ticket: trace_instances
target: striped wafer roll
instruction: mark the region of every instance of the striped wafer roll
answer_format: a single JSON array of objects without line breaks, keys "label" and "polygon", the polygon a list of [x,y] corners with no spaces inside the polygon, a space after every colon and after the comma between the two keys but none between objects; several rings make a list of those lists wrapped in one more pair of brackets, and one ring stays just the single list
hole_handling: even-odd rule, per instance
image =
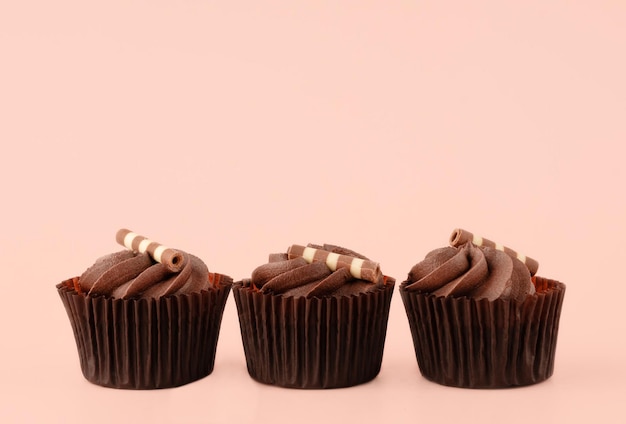
[{"label": "striped wafer roll", "polygon": [[184,264],[184,255],[180,252],[174,249],[169,248],[126,229],[120,229],[116,235],[116,241],[120,244],[131,250],[150,254],[154,260],[166,266],[171,272],[179,272],[182,268]]},{"label": "striped wafer roll", "polygon": [[527,266],[531,275],[535,275],[539,265],[537,261],[531,258],[521,254],[509,248],[484,238],[475,235],[468,231],[461,229],[455,229],[451,235],[450,240],[450,245],[455,247],[466,243],[470,242],[477,246],[484,246],[494,248],[502,251],[506,253],[510,256],[519,260]]},{"label": "striped wafer roll", "polygon": [[287,251],[289,259],[299,257],[303,257],[308,263],[317,262],[324,262],[332,272],[340,268],[347,268],[354,278],[365,280],[376,283],[381,277],[381,273],[379,264],[375,262],[358,258],[352,256],[335,253],[320,249],[298,245],[292,245]]}]

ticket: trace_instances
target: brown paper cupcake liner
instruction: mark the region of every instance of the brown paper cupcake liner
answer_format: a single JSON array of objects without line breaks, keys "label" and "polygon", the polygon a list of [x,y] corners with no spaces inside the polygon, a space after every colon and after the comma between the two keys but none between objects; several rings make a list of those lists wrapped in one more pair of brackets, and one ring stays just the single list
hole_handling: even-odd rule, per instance
[{"label": "brown paper cupcake liner", "polygon": [[221,321],[226,301],[232,285],[232,278],[215,273],[219,281],[218,289],[183,295],[170,296],[157,299],[115,299],[102,296],[86,296],[75,291],[72,278],[56,286],[65,307],[74,332],[81,368],[85,378],[95,384],[108,387],[128,389],[154,389],[180,386],[209,375],[213,369]]},{"label": "brown paper cupcake liner", "polygon": [[254,379],[262,383],[284,387],[307,389],[326,389],[352,386],[370,381],[378,375],[381,366],[391,298],[393,293],[394,281],[388,278],[388,284],[379,291],[352,296],[311,298],[297,297],[283,297],[279,295],[264,294],[245,286],[246,282],[234,283],[233,290],[239,317],[243,345],[249,374]]},{"label": "brown paper cupcake liner", "polygon": [[564,283],[539,277],[533,277],[537,292],[521,303],[498,299],[492,302],[467,298],[440,297],[412,292],[405,289],[406,281],[400,285],[400,293],[406,310],[414,344],[417,361],[421,373],[425,378],[444,385],[471,388],[497,388],[535,384],[549,378],[553,372],[559,321],[565,289]]}]

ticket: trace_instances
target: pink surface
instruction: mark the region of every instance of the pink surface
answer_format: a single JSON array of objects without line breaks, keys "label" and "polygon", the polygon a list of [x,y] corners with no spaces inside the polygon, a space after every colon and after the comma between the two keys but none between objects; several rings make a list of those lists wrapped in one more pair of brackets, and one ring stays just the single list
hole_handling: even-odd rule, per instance
[{"label": "pink surface", "polygon": [[[404,2],[286,2],[260,6],[257,2],[151,1],[112,1],[104,2],[24,0],[0,2],[0,138],[5,149],[0,161],[3,235],[0,252],[5,289],[0,301],[0,422],[94,423],[125,422],[291,423],[296,422],[510,422],[624,422],[625,321],[623,313],[626,218],[624,154],[626,99],[626,3],[619,1],[555,2],[550,1]],[[283,251],[292,243],[329,242],[353,248],[380,262],[384,272],[400,280],[430,249],[445,245],[452,229],[458,226],[506,244],[539,260],[539,274],[567,283],[554,376],[547,382],[526,388],[491,391],[446,388],[426,381],[419,375],[404,309],[397,291],[393,300],[382,372],[371,384],[330,391],[300,391],[261,386],[247,377],[233,296],[227,303],[213,375],[187,386],[169,390],[136,392],[99,388],[82,379],[70,324],[53,285],[80,273],[99,256],[116,250],[115,233],[122,226],[201,256],[212,270],[244,278],[272,252]]]}]

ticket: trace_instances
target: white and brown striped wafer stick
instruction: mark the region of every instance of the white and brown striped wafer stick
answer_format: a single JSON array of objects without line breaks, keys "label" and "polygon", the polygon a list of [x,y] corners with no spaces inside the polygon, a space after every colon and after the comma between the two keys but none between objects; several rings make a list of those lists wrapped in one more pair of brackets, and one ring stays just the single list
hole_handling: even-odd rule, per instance
[{"label": "white and brown striped wafer stick", "polygon": [[455,229],[451,235],[450,240],[450,245],[455,247],[466,243],[470,242],[477,246],[484,246],[494,248],[502,251],[506,253],[510,256],[519,260],[527,266],[531,275],[535,275],[539,265],[537,261],[531,258],[521,254],[509,248],[484,238],[475,235],[468,231],[461,229]]},{"label": "white and brown striped wafer stick", "polygon": [[135,233],[127,229],[120,229],[116,235],[116,241],[120,244],[131,250],[150,254],[154,260],[166,266],[171,272],[179,272],[182,268],[184,264],[184,255],[180,252],[174,249],[169,248]]},{"label": "white and brown striped wafer stick", "polygon": [[379,264],[375,262],[358,258],[352,256],[335,253],[320,249],[298,245],[292,245],[287,251],[289,259],[299,257],[303,257],[308,263],[317,262],[324,262],[332,272],[340,268],[347,268],[354,278],[370,281],[375,283],[379,281],[381,277],[381,273]]}]

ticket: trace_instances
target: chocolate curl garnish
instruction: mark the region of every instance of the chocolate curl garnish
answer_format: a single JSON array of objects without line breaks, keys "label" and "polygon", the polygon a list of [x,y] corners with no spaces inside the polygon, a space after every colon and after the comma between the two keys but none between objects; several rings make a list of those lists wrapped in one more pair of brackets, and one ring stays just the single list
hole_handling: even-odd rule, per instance
[{"label": "chocolate curl garnish", "polygon": [[171,272],[179,272],[182,268],[184,264],[184,255],[180,252],[174,249],[169,248],[126,229],[120,229],[116,235],[116,241],[120,244],[131,250],[143,253],[148,253],[156,261],[166,266]]},{"label": "chocolate curl garnish", "polygon": [[303,257],[308,263],[319,262],[324,262],[331,271],[334,271],[341,268],[347,268],[352,276],[357,279],[366,280],[375,283],[379,282],[382,275],[380,269],[379,264],[375,262],[358,258],[352,256],[335,253],[320,249],[298,245],[292,245],[287,252],[290,259],[299,257]]},{"label": "chocolate curl garnish", "polygon": [[519,260],[526,265],[530,272],[531,276],[536,274],[539,265],[537,261],[531,258],[521,254],[509,248],[484,238],[475,235],[468,231],[461,229],[455,229],[450,237],[450,245],[454,247],[467,243],[472,243],[477,246],[481,246],[490,247],[505,252],[510,256]]}]

